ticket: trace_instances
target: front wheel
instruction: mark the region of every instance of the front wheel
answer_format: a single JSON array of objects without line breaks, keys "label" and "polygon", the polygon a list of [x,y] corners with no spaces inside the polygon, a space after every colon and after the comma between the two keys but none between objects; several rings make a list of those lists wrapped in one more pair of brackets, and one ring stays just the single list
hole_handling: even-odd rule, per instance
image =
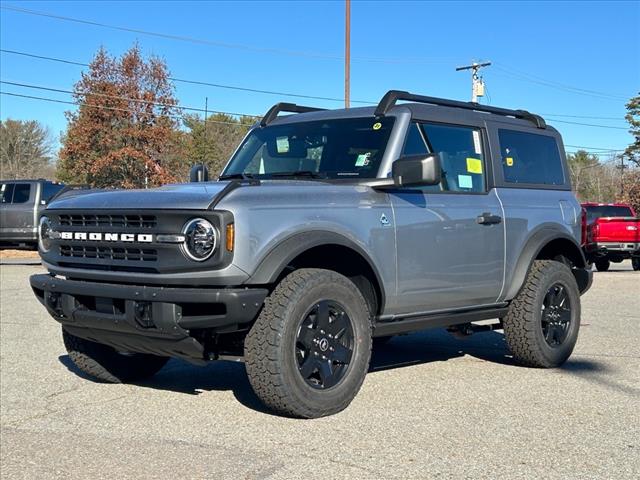
[{"label": "front wheel", "polygon": [[249,380],[257,396],[275,412],[293,417],[315,418],[333,414],[346,408],[360,389],[368,369],[372,345],[370,315],[366,302],[358,288],[347,278],[335,272],[321,269],[301,269],[293,272],[283,279],[269,296],[258,318],[245,338],[245,364]]},{"label": "front wheel", "polygon": [[548,260],[535,260],[522,289],[511,303],[508,313],[503,319],[505,339],[516,361],[526,366],[545,368],[559,367],[570,357],[577,340],[580,323],[580,294],[575,278],[568,267],[560,262]]},{"label": "front wheel", "polygon": [[122,353],[109,346],[78,337],[68,332],[63,328],[63,341],[69,356],[78,369],[89,375],[104,382],[115,383],[131,382],[146,379],[156,374],[168,361],[168,357],[163,357],[141,353]]},{"label": "front wheel", "polygon": [[634,271],[639,271],[640,269],[640,256],[635,256],[637,257],[632,257],[631,262],[632,260],[632,267]]}]

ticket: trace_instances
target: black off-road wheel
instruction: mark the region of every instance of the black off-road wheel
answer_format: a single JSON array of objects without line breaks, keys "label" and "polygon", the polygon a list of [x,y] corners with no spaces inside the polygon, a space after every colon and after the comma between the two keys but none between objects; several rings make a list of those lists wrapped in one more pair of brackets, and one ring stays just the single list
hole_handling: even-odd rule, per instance
[{"label": "black off-road wheel", "polygon": [[595,265],[597,270],[603,272],[608,270],[610,266],[610,261],[606,259],[602,259],[604,260],[596,260]]},{"label": "black off-road wheel", "polygon": [[168,357],[163,357],[141,353],[122,353],[109,346],[84,339],[71,334],[63,328],[63,341],[69,356],[77,368],[86,374],[101,381],[111,383],[123,383],[143,380],[156,374],[168,361]]},{"label": "black off-road wheel", "polygon": [[369,365],[372,344],[370,314],[366,302],[358,288],[347,278],[332,271],[320,269],[301,269],[293,272],[283,279],[269,296],[258,318],[245,339],[245,364],[249,380],[257,396],[272,410],[283,415],[304,418],[316,418],[340,412],[350,404],[362,385]]},{"label": "black off-road wheel", "polygon": [[640,269],[640,256],[634,256],[636,257],[632,257],[631,261],[632,263],[632,267],[634,271],[639,271]]},{"label": "black off-road wheel", "polygon": [[522,289],[512,302],[507,315],[503,320],[505,339],[516,361],[526,366],[542,368],[551,368],[560,366],[569,358],[577,340],[580,323],[580,296],[578,287],[574,277],[569,268],[564,263],[548,260],[538,260],[533,263]]}]

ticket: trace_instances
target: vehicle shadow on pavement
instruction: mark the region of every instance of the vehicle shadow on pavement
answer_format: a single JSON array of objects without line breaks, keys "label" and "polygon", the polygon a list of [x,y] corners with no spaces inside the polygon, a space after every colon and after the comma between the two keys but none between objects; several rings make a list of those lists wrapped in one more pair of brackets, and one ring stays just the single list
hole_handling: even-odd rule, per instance
[{"label": "vehicle shadow on pavement", "polygon": [[[393,338],[386,344],[374,348],[369,369],[369,374],[410,366],[450,360],[468,355],[477,361],[483,361],[521,368],[512,358],[505,344],[503,334],[495,331],[475,334],[467,339],[459,340],[442,329],[416,333]],[[192,365],[185,361],[173,359],[153,378],[134,384],[141,387],[186,394],[195,395],[210,391],[231,391],[236,399],[246,407],[259,412],[274,415],[260,401],[250,386],[243,363],[239,362],[221,361],[213,362],[203,367]],[[608,369],[598,362],[572,357],[563,367],[555,372],[575,375],[591,382],[602,383],[602,376]],[[96,381],[78,369],[67,355],[60,355],[59,360],[68,370],[85,379]],[[605,382],[609,388],[620,388],[610,382]]]},{"label": "vehicle shadow on pavement", "polygon": [[[178,359],[171,359],[157,374],[150,379],[132,383],[141,387],[192,395],[197,395],[210,391],[231,391],[237,400],[246,407],[264,413],[272,413],[260,401],[251,388],[242,362],[220,361],[213,362],[205,366],[197,366]],[[97,382],[97,380],[85,374],[75,366],[68,355],[61,355],[58,360],[71,372],[85,379]]]},{"label": "vehicle shadow on pavement", "polygon": [[503,334],[494,331],[480,333],[461,339],[456,338],[443,329],[437,329],[395,337],[385,344],[374,349],[369,371],[374,372],[433,362],[440,362],[469,355],[479,360],[508,365],[515,365],[505,344]]}]

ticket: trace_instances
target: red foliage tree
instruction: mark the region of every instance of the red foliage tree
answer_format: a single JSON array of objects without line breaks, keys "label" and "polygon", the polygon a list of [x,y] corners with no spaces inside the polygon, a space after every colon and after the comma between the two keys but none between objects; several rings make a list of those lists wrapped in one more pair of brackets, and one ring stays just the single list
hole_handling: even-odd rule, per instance
[{"label": "red foliage tree", "polygon": [[175,118],[178,110],[173,88],[165,62],[157,57],[143,58],[139,46],[135,45],[119,59],[111,56],[102,47],[97,53],[88,70],[74,87],[74,96],[79,105],[78,110],[66,113],[69,122],[59,157],[58,178],[69,182],[84,183],[97,187],[135,188],[158,185],[176,180],[180,155],[176,155],[175,149],[178,123]]}]

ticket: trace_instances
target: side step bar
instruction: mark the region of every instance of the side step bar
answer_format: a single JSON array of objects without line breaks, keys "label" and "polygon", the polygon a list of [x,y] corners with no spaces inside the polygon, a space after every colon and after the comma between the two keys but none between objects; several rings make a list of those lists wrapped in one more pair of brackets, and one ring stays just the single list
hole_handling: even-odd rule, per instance
[{"label": "side step bar", "polygon": [[434,328],[448,327],[472,322],[497,318],[503,318],[508,313],[508,306],[501,306],[478,310],[459,312],[451,312],[414,317],[405,318],[391,321],[377,321],[374,327],[373,336],[377,337],[394,335],[419,331]]}]

